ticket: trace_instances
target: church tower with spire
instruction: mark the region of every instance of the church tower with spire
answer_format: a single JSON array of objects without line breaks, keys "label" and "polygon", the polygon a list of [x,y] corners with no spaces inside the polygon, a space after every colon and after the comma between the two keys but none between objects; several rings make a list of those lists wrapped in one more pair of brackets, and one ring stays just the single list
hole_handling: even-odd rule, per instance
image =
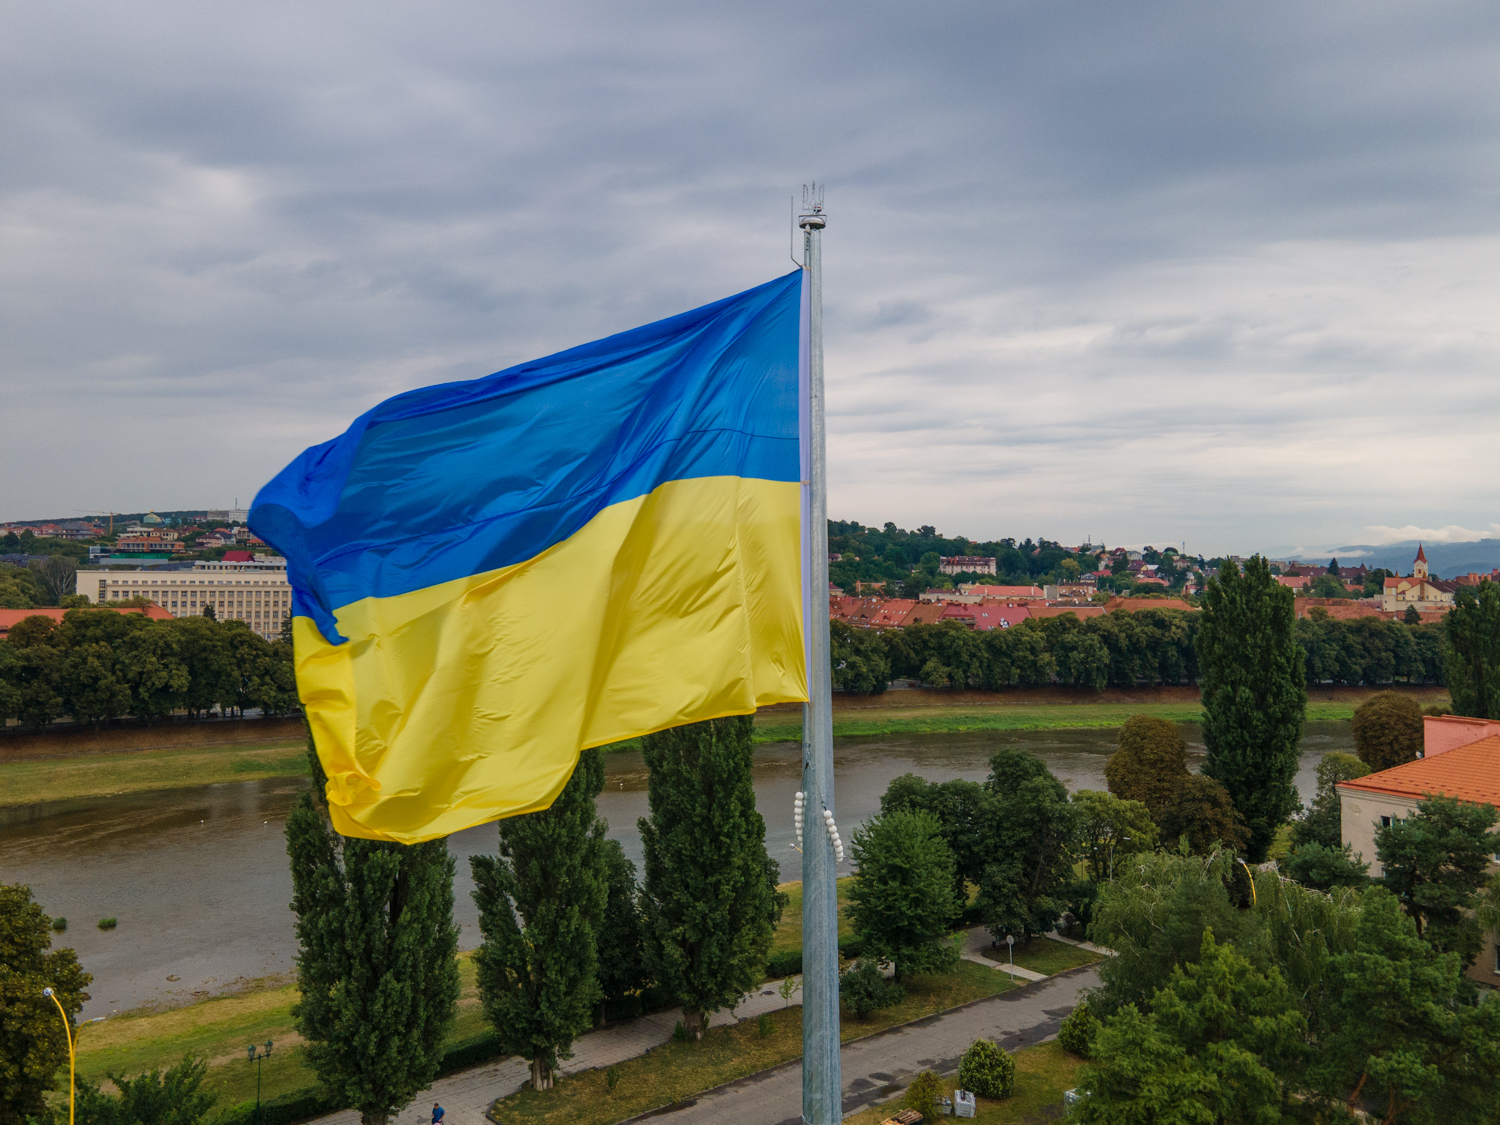
[{"label": "church tower with spire", "polygon": [[1419,549],[1414,561],[1412,578],[1422,580],[1427,580],[1429,576],[1429,571],[1428,564],[1422,544],[1419,543]]}]

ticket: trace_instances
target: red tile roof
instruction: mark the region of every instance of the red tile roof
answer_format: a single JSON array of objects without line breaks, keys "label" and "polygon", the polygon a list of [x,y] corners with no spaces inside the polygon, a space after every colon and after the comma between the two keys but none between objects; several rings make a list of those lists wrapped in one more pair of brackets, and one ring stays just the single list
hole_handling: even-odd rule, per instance
[{"label": "red tile roof", "polygon": [[[1067,614],[1073,614],[1081,619],[1103,615],[1106,611],[1105,606],[1033,606],[1031,610],[1031,617],[1039,619],[1051,618]],[[1160,599],[1144,599],[1154,603]]]},{"label": "red tile roof", "polygon": [[1113,597],[1103,606],[1107,612],[1122,609],[1132,612],[1149,609],[1172,609],[1196,612],[1196,607],[1178,598],[1143,598]]},{"label": "red tile roof", "polygon": [[1045,600],[1044,590],[1036,586],[1007,586],[974,584],[967,587],[966,593],[984,598],[1015,599],[1019,598]]},{"label": "red tile roof", "polygon": [[[43,616],[60,623],[66,610],[54,606],[30,609],[0,609],[0,638],[5,637],[11,628],[25,618],[33,616]],[[152,603],[142,609],[130,608],[100,607],[122,613],[142,613],[153,620],[172,619],[172,613]]]},{"label": "red tile roof", "polygon": [[1407,763],[1354,780],[1339,783],[1338,789],[1349,789],[1413,799],[1433,794],[1446,796],[1474,803],[1486,803],[1500,807],[1500,736],[1491,736],[1430,757]]}]

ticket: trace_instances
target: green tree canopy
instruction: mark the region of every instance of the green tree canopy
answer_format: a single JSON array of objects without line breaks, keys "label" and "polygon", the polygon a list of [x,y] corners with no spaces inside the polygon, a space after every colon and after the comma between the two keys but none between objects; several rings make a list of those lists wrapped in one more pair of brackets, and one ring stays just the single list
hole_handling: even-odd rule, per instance
[{"label": "green tree canopy", "polygon": [[486,1016],[510,1051],[530,1061],[533,1089],[551,1089],[558,1058],[566,1056],[574,1038],[590,1026],[599,994],[597,944],[608,896],[604,823],[597,817],[595,799],[603,785],[603,762],[599,750],[584,750],[563,790],[548,808],[499,821],[500,856],[477,855],[470,858],[483,941],[475,955],[478,985]]},{"label": "green tree canopy", "polygon": [[1154,850],[1157,842],[1157,828],[1146,806],[1138,801],[1123,800],[1109,793],[1080,789],[1071,798],[1080,813],[1075,853],[1087,866],[1089,877],[1096,883],[1114,879],[1119,864],[1126,856]]},{"label": "green tree canopy", "polygon": [[835,689],[855,694],[878,694],[886,691],[891,677],[891,663],[885,646],[876,634],[867,629],[856,629],[841,621],[831,621],[830,625],[831,663],[832,684]]},{"label": "green tree canopy", "polygon": [[1296,639],[1293,591],[1276,583],[1263,556],[1249,558],[1242,574],[1231,560],[1222,564],[1217,577],[1209,581],[1196,638],[1202,683],[1203,733],[1207,751],[1203,772],[1221,783],[1249,827],[1248,857],[1254,862],[1262,862],[1278,828],[1300,804],[1292,783],[1300,759],[1299,743],[1306,705],[1305,655]]},{"label": "green tree canopy", "polygon": [[986,807],[988,852],[979,884],[979,906],[987,927],[998,940],[1008,934],[1024,939],[1051,930],[1067,906],[1066,893],[1073,879],[1072,852],[1078,828],[1079,810],[1069,801],[1065,787],[1034,754],[1003,748],[991,757],[991,772],[985,784],[994,797]]},{"label": "green tree canopy", "polygon": [[1320,598],[1341,599],[1349,597],[1347,586],[1333,572],[1315,577],[1309,588],[1310,596]]},{"label": "green tree canopy", "polygon": [[1443,618],[1446,640],[1444,652],[1446,677],[1455,714],[1487,719],[1500,718],[1500,586],[1486,579],[1476,587],[1462,586],[1456,591],[1454,608]]},{"label": "green tree canopy", "polygon": [[1497,815],[1493,806],[1472,804],[1441,796],[1428,796],[1412,815],[1376,830],[1376,852],[1384,869],[1383,884],[1396,896],[1422,936],[1440,950],[1459,953],[1466,965],[1472,963],[1481,945],[1480,930],[1473,914],[1493,854],[1500,852],[1500,835],[1492,831]]},{"label": "green tree canopy", "polygon": [[73,949],[51,950],[50,918],[33,899],[30,888],[22,884],[0,884],[0,1121],[14,1124],[45,1115],[44,1093],[54,1088],[59,1067],[66,1071],[68,1060],[67,1035],[60,1012],[43,990],[51,987],[71,1023],[90,996],[85,990],[93,978],[82,970]]},{"label": "green tree canopy", "polygon": [[895,811],[881,814],[856,831],[850,849],[858,870],[849,888],[848,917],[861,940],[863,955],[893,962],[898,981],[913,972],[942,970],[951,966],[957,954],[947,936],[960,908],[953,895],[955,861],[935,818],[926,811]]},{"label": "green tree canopy", "polygon": [[1417,759],[1423,748],[1423,719],[1421,706],[1413,696],[1394,691],[1385,691],[1372,696],[1357,708],[1351,721],[1351,725],[1358,756],[1372,771],[1379,771]]},{"label": "green tree canopy", "polygon": [[978,885],[989,853],[989,846],[986,833],[991,822],[988,807],[994,795],[980,783],[958,779],[935,784],[915,774],[905,774],[891,781],[881,800],[881,812],[922,811],[932,816],[953,856],[954,864],[954,901],[961,906],[968,901],[968,884]]},{"label": "green tree canopy", "polygon": [[[456,957],[458,930],[452,919],[454,862],[443,839],[412,845],[343,837],[335,833],[311,794],[304,792],[292,806],[286,825],[299,949],[297,970],[300,998],[291,1011],[298,1031],[306,1040],[304,1059],[330,1093],[359,1111],[364,1125],[382,1125],[437,1075],[443,1055],[443,1039],[455,1016],[459,987]],[[309,740],[309,753],[320,803],[325,780]]]},{"label": "green tree canopy", "polygon": [[603,856],[607,886],[607,898],[603,918],[597,934],[598,964],[598,980],[600,992],[600,1024],[604,1022],[604,1005],[608,1002],[620,1003],[648,985],[648,974],[644,959],[644,944],[643,920],[635,865],[627,858],[619,841],[606,839],[603,843]]},{"label": "green tree canopy", "polygon": [[651,817],[639,820],[644,853],[647,960],[655,978],[684,1008],[684,1024],[701,1039],[708,1012],[736,1005],[743,994],[759,985],[785,897],[776,891],[778,868],[766,851],[764,821],[756,809],[752,775],[751,717],[733,716],[661,731],[643,739]]},{"label": "green tree canopy", "polygon": [[1189,776],[1186,760],[1186,743],[1178,724],[1158,717],[1139,715],[1127,719],[1119,731],[1117,750],[1106,763],[1105,776],[1109,791],[1120,799],[1142,803],[1155,817],[1176,803],[1178,791]]},{"label": "green tree canopy", "polygon": [[207,1061],[190,1055],[164,1072],[158,1068],[130,1078],[109,1072],[108,1077],[118,1090],[116,1095],[105,1094],[92,1084],[80,1083],[76,1097],[76,1125],[198,1125],[215,1104],[218,1095],[200,1088],[208,1070]]},{"label": "green tree canopy", "polygon": [[1178,790],[1176,801],[1161,813],[1158,822],[1163,840],[1170,844],[1183,840],[1194,854],[1206,855],[1222,844],[1240,852],[1247,847],[1249,835],[1243,818],[1235,807],[1223,785],[1214,779],[1200,775],[1189,775]]}]

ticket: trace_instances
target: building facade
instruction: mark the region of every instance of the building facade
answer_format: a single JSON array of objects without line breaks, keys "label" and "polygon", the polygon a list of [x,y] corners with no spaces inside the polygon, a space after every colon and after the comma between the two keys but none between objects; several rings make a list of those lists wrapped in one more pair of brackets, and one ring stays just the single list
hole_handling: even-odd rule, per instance
[{"label": "building facade", "polygon": [[211,605],[218,620],[243,620],[254,632],[271,641],[279,638],[283,622],[291,614],[291,589],[283,560],[277,563],[254,563],[195,562],[190,568],[182,564],[164,567],[101,571],[78,571],[76,591],[96,604],[140,597],[146,599],[176,617],[199,616]]},{"label": "building facade", "polygon": [[1420,546],[1413,564],[1413,572],[1410,576],[1386,578],[1383,584],[1381,609],[1387,612],[1402,611],[1408,608],[1423,610],[1445,610],[1453,606],[1455,599],[1454,594],[1457,584],[1453,582],[1444,582],[1430,577],[1424,549]]},{"label": "building facade", "polygon": [[969,573],[997,575],[997,561],[996,557],[956,556],[940,558],[939,572],[945,574]]}]

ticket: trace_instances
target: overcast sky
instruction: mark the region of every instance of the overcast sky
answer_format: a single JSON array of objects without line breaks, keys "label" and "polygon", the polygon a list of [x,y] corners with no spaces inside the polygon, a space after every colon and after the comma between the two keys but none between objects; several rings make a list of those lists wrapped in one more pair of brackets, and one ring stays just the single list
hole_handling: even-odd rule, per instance
[{"label": "overcast sky", "polygon": [[423,384],[473,377],[717,299],[788,271],[787,198],[812,176],[828,182],[825,251],[832,515],[964,534],[1186,545],[1209,553],[1495,534],[1500,386],[1500,7],[1492,3],[826,3],[258,3],[9,1],[0,13],[0,519],[71,515],[78,510],[242,506],[287,461],[384,397]]}]

